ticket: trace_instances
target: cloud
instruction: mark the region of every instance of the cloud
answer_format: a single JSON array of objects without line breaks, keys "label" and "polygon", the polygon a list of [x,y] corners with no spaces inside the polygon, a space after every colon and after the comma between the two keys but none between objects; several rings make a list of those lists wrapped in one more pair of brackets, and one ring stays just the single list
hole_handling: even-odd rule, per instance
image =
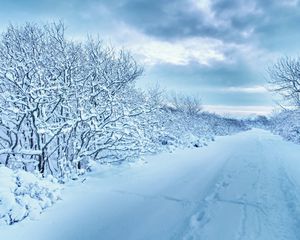
[{"label": "cloud", "polygon": [[263,20],[264,16],[264,12],[256,1],[234,0],[229,1],[219,0],[212,1],[210,0],[155,0],[151,1],[141,0],[126,0],[116,1],[112,1],[99,3],[105,5],[114,12],[116,18],[138,29],[142,32],[148,35],[163,39],[172,40],[180,38],[193,37],[210,37],[233,41],[240,42],[249,37],[253,31],[255,24]]},{"label": "cloud", "polygon": [[167,64],[182,65],[186,66],[195,63],[209,67],[221,66],[227,65],[228,68],[235,68],[244,63],[250,64],[254,63],[256,69],[258,63],[270,62],[270,59],[274,59],[274,55],[254,45],[238,43],[232,43],[211,37],[189,37],[171,40],[163,39],[151,36],[141,32],[137,29],[123,22],[118,24],[118,31],[111,32],[108,39],[115,46],[127,49],[134,53],[140,61],[147,65]]},{"label": "cloud", "polygon": [[[202,58],[220,59],[222,57],[228,61],[239,61],[240,57],[254,56],[249,62],[258,59],[282,49],[289,53],[298,48],[298,42],[294,40],[299,38],[298,24],[300,17],[299,0],[285,0],[281,1],[267,0],[262,1],[258,0],[249,1],[245,0],[155,0],[151,1],[143,0],[107,0],[101,1],[89,0],[83,5],[79,0],[75,0],[68,4],[59,4],[59,14],[63,12],[66,19],[74,19],[67,22],[71,29],[79,35],[84,31],[90,33],[99,33],[101,38],[115,38],[116,34],[123,31],[123,27],[134,29],[143,40],[136,38],[136,47],[132,46],[132,49],[142,48],[143,53],[147,58],[148,63],[170,62],[177,65],[195,61],[209,65],[211,61],[205,62],[197,56],[192,56],[190,49],[196,47],[197,54],[208,55]],[[158,48],[162,55],[154,61],[155,57]],[[126,38],[120,38],[123,44],[128,42],[128,33]],[[51,10],[42,10],[39,3],[38,11],[47,13]],[[187,52],[188,57],[182,57],[183,51]],[[207,47],[208,39],[211,44]],[[202,50],[208,48],[207,53]],[[260,51],[260,56],[255,56]],[[235,51],[234,56],[230,53]]]},{"label": "cloud", "polygon": [[223,44],[219,41],[213,39],[199,38],[194,38],[188,39],[181,41],[169,42],[148,38],[141,41],[131,43],[126,47],[130,50],[136,55],[140,56],[144,63],[147,64],[152,65],[164,63],[178,65],[187,65],[191,63],[191,62],[195,62],[201,65],[209,65],[213,62],[220,62],[225,61],[225,56],[221,48]]},{"label": "cloud", "polygon": [[225,93],[244,93],[253,94],[258,93],[256,94],[263,93],[267,93],[269,92],[265,86],[261,85],[255,85],[253,86],[236,86],[217,88],[219,87],[215,88],[205,89],[218,93],[218,92]]},{"label": "cloud", "polygon": [[225,91],[232,92],[249,93],[265,93],[269,91],[263,86],[257,85],[258,86],[246,87],[230,87],[226,89],[224,89]]},{"label": "cloud", "polygon": [[299,4],[299,0],[282,0],[281,3],[285,6],[294,7],[298,5]]},{"label": "cloud", "polygon": [[[285,0],[281,1],[269,0],[262,1],[258,0],[249,1],[245,0],[155,0],[151,1],[143,0],[117,0],[103,1],[89,0],[83,9],[87,9],[93,19],[100,19],[109,12],[110,19],[116,22],[125,23],[140,32],[148,36],[158,39],[170,42],[187,38],[214,38],[226,43],[251,44],[255,44],[264,48],[274,50],[273,46],[286,48],[286,41],[290,40],[291,36],[295,39],[300,35],[297,24],[300,19],[300,12],[298,0]],[[95,11],[95,9],[105,9],[105,14],[101,11]],[[103,25],[103,21],[97,21],[98,23]],[[110,20],[105,22],[109,24]],[[283,43],[281,47],[279,43]]]},{"label": "cloud", "polygon": [[237,117],[245,117],[253,115],[270,115],[277,109],[273,106],[255,106],[251,105],[239,106],[219,105],[203,105],[203,110],[223,115]]}]

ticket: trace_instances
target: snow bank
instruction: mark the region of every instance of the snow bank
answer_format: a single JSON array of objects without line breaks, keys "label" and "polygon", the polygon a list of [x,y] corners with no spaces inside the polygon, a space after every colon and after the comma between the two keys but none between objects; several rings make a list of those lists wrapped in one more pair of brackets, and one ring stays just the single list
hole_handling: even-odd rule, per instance
[{"label": "snow bank", "polygon": [[37,218],[42,212],[46,208],[50,206],[60,198],[61,186],[51,177],[44,179],[33,174],[22,170],[18,170],[14,171],[6,167],[0,165],[0,225],[7,224],[12,224],[20,221],[28,217],[31,219]]}]

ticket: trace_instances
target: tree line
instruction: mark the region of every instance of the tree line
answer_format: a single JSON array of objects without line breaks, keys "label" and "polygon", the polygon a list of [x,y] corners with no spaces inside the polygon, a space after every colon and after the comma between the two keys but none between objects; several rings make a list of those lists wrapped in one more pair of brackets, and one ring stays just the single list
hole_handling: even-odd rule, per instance
[{"label": "tree line", "polygon": [[[75,42],[67,39],[65,35],[65,27],[63,23],[54,23],[41,26],[29,23],[23,26],[9,26],[0,38],[0,163],[12,168],[22,168],[28,171],[36,170],[43,174],[50,174],[61,177],[68,177],[74,174],[79,174],[89,168],[89,164],[93,161],[106,162],[119,162],[133,158],[145,152],[156,151],[162,145],[170,143],[171,139],[179,139],[183,131],[198,131],[196,135],[206,136],[210,129],[209,124],[220,125],[224,134],[243,128],[238,121],[221,118],[215,115],[201,114],[201,104],[196,98],[188,97],[175,97],[171,100],[162,99],[162,95],[159,89],[153,89],[146,92],[135,88],[135,81],[143,75],[143,69],[127,51],[114,49],[105,45],[102,41],[89,38],[83,42]],[[173,129],[181,132],[174,136]],[[206,126],[200,123],[205,121]]]}]

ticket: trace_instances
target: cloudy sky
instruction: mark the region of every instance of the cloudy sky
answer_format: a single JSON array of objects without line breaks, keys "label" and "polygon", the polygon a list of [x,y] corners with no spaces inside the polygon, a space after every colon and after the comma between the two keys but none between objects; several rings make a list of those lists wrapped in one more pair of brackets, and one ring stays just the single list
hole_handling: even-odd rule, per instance
[{"label": "cloudy sky", "polygon": [[200,94],[204,105],[212,111],[245,114],[255,112],[261,114],[270,112],[274,104],[274,97],[266,91],[266,68],[280,57],[288,55],[295,56],[299,53],[300,21],[300,3],[296,0],[147,0],[35,0],[20,0],[8,1],[0,0],[0,30],[3,31],[9,23],[21,24],[27,21],[36,22],[49,22],[59,20],[64,21],[67,26],[67,35],[76,40],[84,39],[87,34],[96,35],[113,45],[123,47],[130,50],[145,67],[145,74],[137,84],[143,88],[157,83],[167,91],[180,91],[190,94]]}]

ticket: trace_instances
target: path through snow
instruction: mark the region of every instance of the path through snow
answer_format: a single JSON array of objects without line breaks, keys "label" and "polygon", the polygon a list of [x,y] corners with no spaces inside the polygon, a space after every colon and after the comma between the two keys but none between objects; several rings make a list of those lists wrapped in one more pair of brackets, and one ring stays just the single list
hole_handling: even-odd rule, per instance
[{"label": "path through snow", "polygon": [[0,228],[0,239],[25,240],[53,240],[77,240],[124,239],[135,240],[202,239],[206,240],[261,239],[267,240],[300,239],[300,146],[286,142],[266,131],[254,129],[250,131],[230,136],[217,138],[216,142],[210,143],[208,147],[197,149],[178,150],[173,153],[161,154],[147,158],[147,164],[135,164],[131,167],[126,166],[111,168],[89,175],[84,183],[76,184],[66,187],[63,200],[48,210],[36,221],[27,220],[13,226],[5,226]]}]

